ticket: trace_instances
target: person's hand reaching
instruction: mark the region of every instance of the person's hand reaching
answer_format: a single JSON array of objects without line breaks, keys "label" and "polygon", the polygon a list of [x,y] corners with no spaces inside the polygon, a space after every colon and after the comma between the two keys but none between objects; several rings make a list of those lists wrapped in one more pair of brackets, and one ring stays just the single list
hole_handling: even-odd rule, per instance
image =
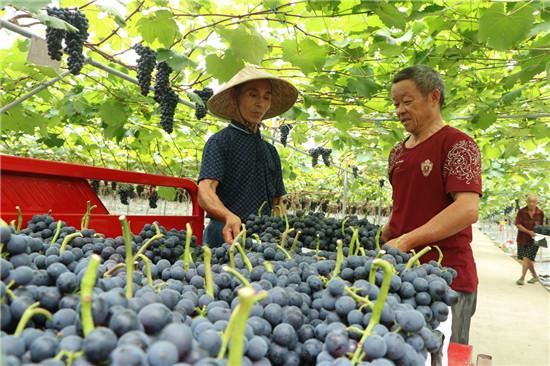
[{"label": "person's hand reaching", "polygon": [[225,225],[222,232],[224,240],[227,243],[232,244],[236,236],[240,233],[241,229],[241,219],[237,216],[233,214],[233,215],[227,217],[225,221]]}]

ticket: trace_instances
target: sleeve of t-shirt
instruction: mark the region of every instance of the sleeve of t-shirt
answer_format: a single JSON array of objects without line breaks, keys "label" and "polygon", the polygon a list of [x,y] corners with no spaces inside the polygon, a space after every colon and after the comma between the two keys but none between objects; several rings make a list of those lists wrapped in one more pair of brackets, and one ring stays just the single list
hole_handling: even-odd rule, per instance
[{"label": "sleeve of t-shirt", "polygon": [[200,172],[198,180],[207,179],[212,179],[222,183],[225,169],[225,157],[226,155],[222,144],[220,140],[215,138],[210,138],[206,143],[203,151]]},{"label": "sleeve of t-shirt", "polygon": [[469,136],[460,135],[454,139],[445,153],[444,159],[443,172],[445,185],[445,189],[447,194],[459,192],[475,192],[481,195],[482,191],[481,164],[481,154],[477,145]]},{"label": "sleeve of t-shirt", "polygon": [[277,176],[275,184],[275,197],[281,197],[287,194],[284,183],[282,173],[282,168],[281,161],[279,155],[275,149],[275,155],[274,153],[276,167],[277,171]]},{"label": "sleeve of t-shirt", "polygon": [[515,219],[515,225],[521,224],[521,213],[519,210],[518,212]]}]

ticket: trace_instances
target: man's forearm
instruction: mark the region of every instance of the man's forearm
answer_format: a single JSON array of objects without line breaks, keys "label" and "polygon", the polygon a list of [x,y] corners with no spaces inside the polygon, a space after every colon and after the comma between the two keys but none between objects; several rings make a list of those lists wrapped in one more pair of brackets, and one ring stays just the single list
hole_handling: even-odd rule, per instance
[{"label": "man's forearm", "polygon": [[399,248],[403,251],[408,251],[422,245],[430,244],[447,238],[457,233],[477,221],[477,208],[464,205],[456,201],[435,216],[425,224],[401,237]]},{"label": "man's forearm", "polygon": [[216,192],[208,191],[203,193],[199,194],[198,200],[202,208],[211,216],[218,221],[225,222],[227,217],[234,214],[228,209],[227,209],[223,203],[216,194]]},{"label": "man's forearm", "polygon": [[526,228],[521,224],[516,224],[516,228],[517,227],[519,231],[529,234],[531,234],[531,231]]}]

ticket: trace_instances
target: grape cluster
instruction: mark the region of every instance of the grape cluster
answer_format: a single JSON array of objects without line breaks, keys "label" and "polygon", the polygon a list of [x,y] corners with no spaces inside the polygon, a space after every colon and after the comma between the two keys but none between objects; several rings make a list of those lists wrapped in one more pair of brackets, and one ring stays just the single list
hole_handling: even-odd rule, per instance
[{"label": "grape cluster", "polygon": [[138,197],[142,195],[144,193],[145,189],[145,188],[142,184],[136,186],[136,192],[138,196]]},{"label": "grape cluster", "polygon": [[536,225],[534,229],[534,232],[539,234],[546,235],[550,235],[550,226],[538,225]]},{"label": "grape cluster", "polygon": [[210,88],[206,88],[202,90],[194,90],[194,93],[198,95],[201,99],[203,103],[203,106],[199,103],[195,103],[195,115],[198,120],[200,120],[206,116],[207,114],[207,110],[206,106],[208,101],[213,94],[213,90]]},{"label": "grape cluster", "polygon": [[118,189],[118,193],[120,200],[121,203],[125,205],[129,205],[128,199],[131,198],[129,199],[135,198],[135,193],[133,185],[125,184],[121,185]]},{"label": "grape cluster", "polygon": [[312,167],[315,167],[318,163],[318,159],[320,152],[318,147],[317,147],[309,150],[309,153],[312,159]]},{"label": "grape cluster", "polygon": [[153,209],[158,208],[157,203],[159,196],[156,190],[155,190],[149,195],[148,199],[149,203],[149,207]]},{"label": "grape cluster", "polygon": [[170,87],[162,97],[160,103],[160,112],[161,110],[160,118],[160,122],[162,129],[168,133],[173,133],[174,114],[179,100],[177,93]]},{"label": "grape cluster", "polygon": [[62,56],[61,48],[63,37],[65,40],[65,47],[64,51],[69,55],[68,60],[69,69],[73,75],[78,75],[84,64],[85,58],[82,53],[84,44],[88,36],[88,28],[89,24],[87,18],[78,9],[54,8],[53,7],[46,10],[48,15],[56,17],[65,21],[78,29],[78,32],[72,32],[55,29],[48,27],[46,31],[46,38],[48,49],[48,53],[52,59],[60,61]]},{"label": "grape cluster", "polygon": [[111,188],[112,190],[116,190],[117,188],[117,182],[113,181],[111,183]]},{"label": "grape cluster", "polygon": [[170,84],[169,75],[174,70],[165,62],[161,62],[157,64],[157,70],[154,89],[154,100],[160,104],[160,122],[161,126],[167,133],[171,133],[173,131],[173,127],[175,110],[179,100],[177,93],[172,88]]},{"label": "grape cluster", "polygon": [[138,44],[133,47],[138,55],[137,64],[138,67],[137,76],[138,81],[141,92],[142,95],[147,96],[149,92],[150,87],[152,78],[152,73],[155,68],[156,64],[156,53],[148,47]]},{"label": "grape cluster", "polygon": [[358,176],[358,168],[357,166],[353,166],[352,169],[352,173],[354,178],[357,178]]},{"label": "grape cluster", "polygon": [[379,185],[382,189],[384,187],[385,181],[383,178],[379,180]]},{"label": "grape cluster", "polygon": [[326,149],[322,147],[319,147],[320,151],[319,152],[322,157],[325,166],[330,167],[331,163],[330,160],[330,156],[332,152],[332,149]]},{"label": "grape cluster", "polygon": [[287,143],[287,139],[291,129],[292,129],[292,125],[289,125],[285,123],[279,126],[280,136],[280,143],[284,146],[286,147]]},{"label": "grape cluster", "polygon": [[312,158],[312,167],[314,167],[317,165],[319,156],[321,156],[323,160],[323,162],[328,168],[331,164],[330,159],[331,152],[332,154],[332,149],[327,149],[323,147],[317,147],[309,150],[309,153]]},{"label": "grape cluster", "polygon": [[98,180],[92,180],[90,184],[92,188],[96,194],[99,193],[100,183],[100,181]]}]

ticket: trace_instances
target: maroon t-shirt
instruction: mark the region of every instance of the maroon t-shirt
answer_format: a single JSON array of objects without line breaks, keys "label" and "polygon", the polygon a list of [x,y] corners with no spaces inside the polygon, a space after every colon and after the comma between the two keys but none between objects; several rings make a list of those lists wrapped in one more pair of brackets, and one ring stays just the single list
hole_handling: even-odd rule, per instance
[{"label": "maroon t-shirt", "polygon": [[[454,202],[450,193],[461,192],[475,192],[482,195],[481,168],[481,157],[478,145],[467,135],[451,126],[445,126],[430,137],[413,148],[406,148],[403,140],[392,149],[389,158],[389,179],[393,188],[393,203],[392,218],[389,226],[391,234],[394,238],[420,227]],[[458,233],[438,242],[425,244],[439,246],[444,254],[443,265],[454,268],[459,274],[452,284],[452,288],[458,291],[472,293],[477,287],[478,281],[476,267],[471,247],[472,230],[470,225]],[[438,258],[438,252],[434,249],[421,258],[423,262]],[[415,249],[420,251],[424,246]]]},{"label": "maroon t-shirt", "polygon": [[[520,224],[529,230],[533,231],[536,225],[543,225],[544,221],[544,215],[543,211],[536,207],[532,218],[529,214],[528,208],[527,206],[520,209],[517,214],[515,221],[516,225]],[[523,246],[529,245],[533,243],[533,238],[528,234],[518,230],[517,240],[517,244]]]}]

